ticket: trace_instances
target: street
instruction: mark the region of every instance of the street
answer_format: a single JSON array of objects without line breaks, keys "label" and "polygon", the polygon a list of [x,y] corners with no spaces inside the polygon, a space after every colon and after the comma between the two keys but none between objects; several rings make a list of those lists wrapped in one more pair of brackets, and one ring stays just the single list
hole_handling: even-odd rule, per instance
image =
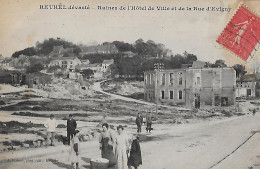
[{"label": "street", "polygon": [[[239,169],[252,167],[255,168],[259,167],[260,160],[259,141],[260,136],[258,132],[259,128],[259,121],[260,115],[253,116],[250,114],[244,116],[228,118],[227,119],[207,121],[193,124],[182,124],[178,125],[162,124],[157,124],[152,127],[155,129],[150,135],[143,131],[142,135],[152,138],[145,140],[140,144],[142,149],[143,165],[138,168],[143,169],[205,169],[214,168],[218,169],[227,168],[234,168]],[[49,153],[35,157],[37,160],[22,159],[22,161],[13,163],[9,162],[2,163],[0,168],[39,168],[48,168],[59,169],[69,167],[68,156],[68,148],[58,147],[49,147],[52,149],[57,149],[56,153]],[[89,168],[89,158],[96,158],[100,156],[100,152],[97,139],[92,141],[82,143],[82,168]],[[134,126],[131,126],[126,129],[126,132],[131,133],[135,132]],[[29,151],[40,155],[41,149],[34,149]],[[12,158],[15,157],[15,152],[11,155],[9,154]],[[246,140],[253,134],[254,134],[247,142]],[[26,155],[26,150],[22,150]]]}]

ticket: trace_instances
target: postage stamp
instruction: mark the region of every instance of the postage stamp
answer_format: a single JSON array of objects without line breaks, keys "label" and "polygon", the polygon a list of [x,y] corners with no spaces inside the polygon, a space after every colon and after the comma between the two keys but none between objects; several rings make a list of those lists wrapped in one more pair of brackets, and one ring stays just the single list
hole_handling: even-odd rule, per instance
[{"label": "postage stamp", "polygon": [[246,8],[245,6],[241,5],[231,20],[227,25],[219,37],[218,36],[217,42],[225,47],[234,53],[239,57],[245,61],[247,61],[254,56],[254,55],[258,49],[260,44],[260,20],[259,16],[258,16]]}]

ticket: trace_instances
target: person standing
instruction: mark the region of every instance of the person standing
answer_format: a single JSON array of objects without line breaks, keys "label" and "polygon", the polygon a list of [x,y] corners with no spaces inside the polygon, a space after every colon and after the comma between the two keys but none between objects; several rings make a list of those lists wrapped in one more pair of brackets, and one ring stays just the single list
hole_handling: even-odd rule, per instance
[{"label": "person standing", "polygon": [[137,132],[140,133],[141,133],[141,127],[143,122],[143,118],[141,114],[139,112],[136,118]]},{"label": "person standing", "polygon": [[141,150],[139,142],[139,136],[135,135],[133,135],[133,141],[131,146],[130,155],[128,159],[128,165],[130,169],[132,165],[135,169],[137,169],[139,165],[142,165],[142,161]]},{"label": "person standing", "polygon": [[73,119],[73,115],[71,114],[70,113],[69,118],[67,121],[67,135],[68,145],[70,145],[70,141],[73,137],[76,129],[77,127],[77,125],[76,120]]},{"label": "person standing", "polygon": [[47,119],[44,125],[46,127],[47,131],[47,141],[46,145],[49,145],[54,146],[54,142],[56,131],[57,123],[55,119],[53,114],[51,114],[49,119]]},{"label": "person standing", "polygon": [[70,151],[69,160],[71,164],[73,169],[78,169],[80,168],[81,150],[79,138],[78,139],[79,130],[75,130],[73,134],[74,136],[71,141]]},{"label": "person standing", "polygon": [[104,123],[102,126],[102,131],[99,138],[100,147],[101,153],[101,157],[109,160],[109,166],[114,166],[116,163],[116,158],[114,152],[114,146],[115,137],[111,130],[110,131],[109,127],[107,123]]},{"label": "person standing", "polygon": [[146,129],[147,133],[149,130],[149,134],[151,132],[152,128],[152,117],[151,112],[149,112],[146,117],[146,121],[147,125]]},{"label": "person standing", "polygon": [[129,151],[129,144],[127,135],[123,133],[123,126],[119,125],[117,128],[118,135],[115,141],[116,146],[115,153],[117,161],[117,169],[128,169],[127,162],[128,160],[127,155]]},{"label": "person standing", "polygon": [[255,116],[256,112],[256,109],[254,107],[252,114],[253,112],[253,116]]}]

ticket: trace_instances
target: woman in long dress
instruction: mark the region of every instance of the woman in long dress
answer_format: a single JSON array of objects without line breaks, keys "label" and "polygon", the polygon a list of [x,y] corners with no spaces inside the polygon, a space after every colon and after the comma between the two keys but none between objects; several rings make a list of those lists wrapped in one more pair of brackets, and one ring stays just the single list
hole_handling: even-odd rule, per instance
[{"label": "woman in long dress", "polygon": [[127,155],[129,151],[129,144],[127,135],[123,133],[123,126],[120,125],[117,127],[118,135],[115,141],[116,147],[115,152],[117,160],[117,169],[128,169],[127,162],[128,160]]},{"label": "woman in long dress", "polygon": [[136,169],[138,169],[138,166],[141,165],[142,165],[142,161],[141,150],[139,142],[139,136],[135,135],[133,135],[133,139],[130,152],[130,155],[128,159],[128,165],[130,169],[131,167],[129,166],[133,166]]},{"label": "woman in long dress", "polygon": [[69,160],[71,164],[73,169],[78,169],[80,168],[81,152],[80,144],[78,136],[79,130],[77,130],[74,132],[74,136],[71,141],[70,149],[70,153]]},{"label": "woman in long dress", "polygon": [[113,144],[114,144],[115,137],[111,130],[109,128],[107,123],[104,123],[102,126],[102,131],[99,138],[101,153],[102,158],[108,159],[109,161],[109,166],[112,166],[116,164],[116,157],[115,157]]}]

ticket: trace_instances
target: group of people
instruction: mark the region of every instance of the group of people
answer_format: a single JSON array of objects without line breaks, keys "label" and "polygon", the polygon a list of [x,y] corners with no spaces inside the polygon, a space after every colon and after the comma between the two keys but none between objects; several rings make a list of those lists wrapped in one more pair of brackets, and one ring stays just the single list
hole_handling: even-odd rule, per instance
[{"label": "group of people", "polygon": [[[138,113],[136,118],[137,132],[137,133],[141,133],[141,129],[144,122],[143,118],[144,119],[141,113]],[[146,131],[150,133],[153,129],[152,126],[152,116],[150,111],[146,116]]]},{"label": "group of people", "polygon": [[124,129],[122,125],[117,126],[117,133],[114,133],[114,131],[110,129],[107,123],[103,123],[105,124],[102,124],[102,131],[100,135],[99,139],[101,154],[102,158],[108,159],[109,161],[109,166],[114,166],[118,169],[127,169],[133,167],[136,169],[138,168],[138,166],[142,164],[141,149],[140,150],[139,138],[137,135],[133,135],[133,139],[132,144],[130,149],[128,137],[124,132]]},{"label": "group of people", "polygon": [[[109,166],[113,167],[113,166],[117,169],[128,169],[132,167],[136,169],[142,164],[142,159],[140,146],[139,142],[139,133],[141,133],[143,122],[144,124],[144,119],[141,113],[138,113],[136,118],[137,132],[138,134],[134,134],[132,139],[132,143],[130,147],[128,136],[124,131],[122,124],[117,127],[117,131],[112,130],[109,126],[106,119],[104,114],[104,116],[100,124],[101,124],[102,130],[99,139],[101,154],[102,158],[109,159]],[[70,114],[67,120],[67,144],[70,145],[70,154],[69,159],[74,169],[75,168],[79,168],[81,150],[80,146],[79,135],[79,130],[77,130],[77,123],[72,114]],[[56,131],[57,123],[55,119],[53,114],[51,114],[44,124],[47,129],[47,139],[46,145],[54,145],[54,140]],[[145,130],[150,133],[152,129],[152,117],[151,113],[148,113],[145,120],[147,125]]]},{"label": "group of people", "polygon": [[[77,124],[76,120],[73,119],[73,115],[71,114],[70,114],[68,119],[67,120],[67,136],[66,141],[69,146],[70,144],[70,153],[69,160],[74,168],[79,168],[80,156],[80,147],[78,133],[79,135],[79,130],[76,130],[77,126]],[[57,124],[56,119],[55,120],[53,113],[52,115],[51,113],[50,118],[48,118],[44,124],[47,130],[47,133],[46,146],[54,146],[54,142],[55,138]]]},{"label": "group of people", "polygon": [[[49,145],[54,146],[54,142],[56,131],[57,124],[56,119],[55,120],[53,113],[52,115],[51,113],[50,118],[48,118],[44,124],[47,130],[47,138],[46,143],[47,147]],[[71,113],[67,121],[67,144],[70,145],[70,141],[73,139],[75,134],[76,134],[76,130],[77,126],[76,120],[73,119],[73,115]]]}]

